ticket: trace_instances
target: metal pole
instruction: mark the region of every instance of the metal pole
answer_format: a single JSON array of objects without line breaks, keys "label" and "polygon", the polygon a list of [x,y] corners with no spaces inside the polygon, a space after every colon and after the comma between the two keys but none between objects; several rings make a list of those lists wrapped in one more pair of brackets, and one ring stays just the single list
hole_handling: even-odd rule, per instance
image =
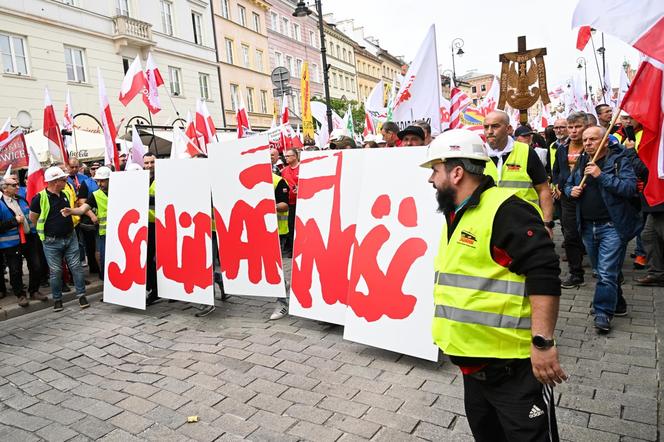
[{"label": "metal pole", "polygon": [[601,38],[601,47],[602,49],[601,53],[602,59],[602,66],[603,78],[606,78],[606,74],[605,57],[605,47],[604,38],[604,34],[602,31]]},{"label": "metal pole", "polygon": [[316,0],[315,2],[319,19],[319,29],[321,44],[321,52],[324,74],[324,87],[326,107],[326,113],[328,130],[328,134],[331,133],[333,127],[332,122],[332,113],[329,89],[329,76],[326,52],[325,38],[324,33],[324,24],[322,10],[322,0]]},{"label": "metal pole", "polygon": [[455,64],[454,53],[454,47],[452,44],[451,48],[452,58],[452,79],[454,83],[455,87],[457,85],[456,82]]},{"label": "metal pole", "polygon": [[587,71],[587,67],[585,61],[583,65],[584,69],[584,73],[585,87],[586,96],[588,97],[588,86]]},{"label": "metal pole", "polygon": [[[593,49],[593,53],[599,79],[600,86],[603,92],[604,92],[604,84],[603,79],[601,75],[596,49],[595,50],[594,40],[591,33],[591,42]],[[606,94],[602,92],[602,96],[604,104],[606,104]]]}]

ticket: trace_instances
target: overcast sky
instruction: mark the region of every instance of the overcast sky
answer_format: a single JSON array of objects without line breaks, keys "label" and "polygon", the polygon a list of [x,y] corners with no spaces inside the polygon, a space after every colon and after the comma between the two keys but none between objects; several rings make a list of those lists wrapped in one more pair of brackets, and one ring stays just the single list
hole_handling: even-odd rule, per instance
[{"label": "overcast sky", "polygon": [[[578,0],[501,0],[495,1],[487,0],[471,1],[467,3],[435,0],[323,0],[323,13],[333,13],[336,20],[352,18],[365,27],[365,35],[372,35],[379,39],[380,45],[395,55],[404,55],[407,61],[412,60],[431,23],[436,25],[439,64],[445,69],[451,69],[450,43],[457,36],[464,40],[464,56],[455,60],[457,76],[475,68],[482,73],[500,74],[499,53],[517,51],[517,36],[526,35],[528,49],[546,46],[548,54],[545,59],[549,91],[562,84],[572,75],[576,73],[577,58],[583,56],[588,60],[588,82],[594,87],[599,81],[590,41],[583,53],[575,49],[577,30],[571,28],[571,18]],[[626,44],[605,34],[606,63],[612,86],[617,87],[619,83],[619,69],[626,58],[634,69],[638,64],[638,52]],[[596,48],[600,46],[601,39],[599,31],[594,37]],[[598,60],[601,68],[601,59],[598,54]]]}]

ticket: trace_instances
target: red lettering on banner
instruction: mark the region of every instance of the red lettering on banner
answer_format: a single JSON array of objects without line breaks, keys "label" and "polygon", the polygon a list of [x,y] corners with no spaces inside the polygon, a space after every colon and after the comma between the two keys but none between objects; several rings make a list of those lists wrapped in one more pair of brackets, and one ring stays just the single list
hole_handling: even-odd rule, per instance
[{"label": "red lettering on banner", "polygon": [[[221,269],[227,278],[232,279],[237,278],[241,260],[247,260],[249,281],[257,285],[263,278],[263,272],[267,282],[274,285],[283,282],[280,274],[281,262],[278,234],[277,230],[268,230],[265,220],[266,215],[276,214],[274,199],[262,199],[255,208],[242,200],[238,200],[232,209],[227,225],[215,208],[215,218],[219,243],[219,253],[221,260]],[[240,173],[240,182],[245,188],[250,189],[261,183],[267,183],[272,184],[269,164],[264,163],[248,167]],[[246,241],[242,240],[243,232],[246,232]]]},{"label": "red lettering on banner", "polygon": [[145,265],[141,266],[140,258],[141,256],[141,243],[147,244],[147,226],[140,227],[132,240],[129,235],[129,230],[130,226],[137,223],[141,217],[139,213],[136,209],[131,209],[121,218],[118,228],[118,236],[120,244],[125,256],[125,269],[123,272],[117,262],[109,262],[107,278],[108,277],[111,284],[120,290],[128,290],[133,284],[142,285],[146,284],[146,269]]},{"label": "red lettering on banner", "polygon": [[[402,288],[405,278],[414,262],[426,253],[427,245],[422,238],[408,238],[397,249],[388,266],[387,271],[383,272],[377,261],[377,257],[382,247],[389,239],[391,235],[388,229],[383,224],[379,224],[369,231],[363,240],[354,248],[354,263],[351,274],[349,305],[357,316],[364,318],[369,322],[376,321],[385,315],[392,319],[403,319],[407,317],[413,312],[417,299],[414,295],[404,293]],[[399,203],[398,220],[406,227],[414,227],[418,224],[415,202],[412,197],[407,197]],[[390,200],[388,195],[381,195],[376,200],[372,208],[372,215],[378,219],[390,214]],[[366,294],[355,290],[361,276],[364,280],[368,289]]]},{"label": "red lettering on banner", "polygon": [[[346,305],[349,281],[348,271],[350,252],[355,240],[356,224],[352,224],[343,229],[341,225],[341,186],[342,152],[334,153],[337,163],[334,175],[310,178],[300,178],[298,188],[299,200],[310,199],[323,190],[333,189],[333,201],[331,211],[329,235],[324,240],[316,220],[310,219],[304,224],[300,217],[296,216],[296,230],[298,238],[305,238],[298,241],[298,245],[306,244],[306,250],[294,249],[293,264],[292,291],[303,308],[310,308],[312,304],[311,292],[313,268],[315,262],[319,276],[323,301],[329,305],[339,302]],[[302,161],[306,163],[330,157],[315,157]],[[301,257],[301,261],[298,265],[296,257]]]},{"label": "red lettering on banner", "polygon": [[[185,291],[190,294],[197,287],[204,289],[212,285],[212,266],[206,267],[206,247],[211,240],[211,222],[210,215],[200,212],[196,213],[193,217],[188,213],[181,213],[176,222],[175,207],[171,204],[165,208],[164,221],[156,219],[156,237],[159,244],[156,263],[158,269],[162,270],[166,278],[183,284]],[[179,226],[187,229],[193,225],[194,232],[193,236],[187,235],[182,238],[181,266],[178,265],[178,255],[177,251]]]}]

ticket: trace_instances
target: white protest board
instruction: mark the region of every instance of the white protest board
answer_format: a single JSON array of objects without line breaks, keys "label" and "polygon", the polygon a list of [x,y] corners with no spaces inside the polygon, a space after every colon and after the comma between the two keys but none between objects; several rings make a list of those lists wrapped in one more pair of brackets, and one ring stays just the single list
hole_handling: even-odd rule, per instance
[{"label": "white protest board", "polygon": [[293,253],[291,290],[289,314],[336,324],[344,324],[349,276],[350,258],[355,237],[355,228],[364,149],[336,151],[302,151],[299,177],[294,248]]},{"label": "white protest board", "polygon": [[146,306],[146,269],[149,190],[149,171],[133,171],[131,172],[112,172],[110,176],[107,213],[107,224],[105,246],[105,259],[103,300],[108,303],[145,310]]},{"label": "white protest board", "polygon": [[155,195],[155,216],[157,268],[157,280],[159,296],[163,298],[210,305],[214,304],[212,258],[210,177],[206,159],[157,159],[155,167],[156,190]]},{"label": "white protest board", "polygon": [[208,165],[210,171],[216,228],[220,247],[219,253],[224,286],[224,291],[229,294],[259,296],[286,297],[276,214],[275,196],[271,168],[268,134],[261,134],[220,144],[211,144],[208,150],[209,154]]},{"label": "white protest board", "polygon": [[348,298],[348,310],[345,318],[344,339],[433,361],[437,360],[438,350],[431,337],[431,328],[434,310],[433,292],[434,278],[434,259],[438,248],[444,217],[436,212],[437,206],[435,191],[427,180],[431,174],[430,170],[418,166],[426,160],[426,147],[410,147],[397,149],[366,149],[358,207],[356,235],[357,243],[354,249]]}]

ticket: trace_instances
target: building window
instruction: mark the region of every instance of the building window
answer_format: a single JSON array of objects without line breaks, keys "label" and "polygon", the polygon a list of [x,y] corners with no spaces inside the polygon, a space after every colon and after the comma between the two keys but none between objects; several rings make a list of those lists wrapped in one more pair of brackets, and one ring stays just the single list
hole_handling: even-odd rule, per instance
[{"label": "building window", "polygon": [[259,50],[255,50],[255,64],[254,68],[258,71],[262,72],[264,71],[263,58],[263,51]]},{"label": "building window", "polygon": [[319,73],[317,64],[312,64],[311,66],[311,70],[310,79],[316,82],[319,82]]},{"label": "building window", "polygon": [[128,71],[131,64],[133,60],[130,59],[126,57],[124,57],[122,58],[123,68],[123,73],[127,74],[125,73]]},{"label": "building window", "polygon": [[315,32],[311,30],[309,30],[309,37],[310,45],[317,48],[318,46],[318,41],[315,36]]},{"label": "building window", "polygon": [[480,90],[481,88],[481,92],[486,92],[486,84],[482,84]]},{"label": "building window", "polygon": [[233,40],[225,38],[225,42],[226,56],[226,61],[229,65],[234,63],[233,44]]},{"label": "building window", "polygon": [[351,91],[354,92],[356,91],[355,84],[355,82],[353,78],[350,79],[351,85]]},{"label": "building window", "polygon": [[253,21],[253,29],[258,33],[262,32],[261,31],[261,24],[260,15],[256,13],[252,13]]},{"label": "building window", "polygon": [[293,34],[292,36],[295,40],[300,41],[301,39],[300,25],[295,23],[293,23],[293,27],[292,30]]},{"label": "building window", "polygon": [[161,0],[161,11],[163,32],[169,35],[173,35],[172,7],[171,1]]},{"label": "building window", "polygon": [[85,69],[83,49],[71,47],[64,47],[67,76],[67,80],[71,82],[86,83],[86,74]]},{"label": "building window", "polygon": [[242,44],[241,46],[242,52],[243,67],[248,68],[250,67],[250,65],[249,46]]},{"label": "building window", "polygon": [[300,78],[302,77],[302,68],[303,62],[301,59],[297,59],[296,62],[296,67],[297,77]]},{"label": "building window", "polygon": [[247,90],[246,100],[247,102],[247,111],[253,113],[254,111],[254,89],[248,87]]},{"label": "building window", "polygon": [[333,85],[334,87],[338,87],[337,77],[336,73],[332,73]]},{"label": "building window", "polygon": [[229,5],[228,0],[221,0],[221,16],[226,19],[230,19],[229,10]]},{"label": "building window", "polygon": [[[129,16],[129,0],[117,0],[116,5],[116,14],[119,16]],[[64,2],[64,3],[72,5],[74,4],[74,1],[70,1],[68,2]]]},{"label": "building window", "polygon": [[293,76],[294,74],[294,66],[293,59],[292,57],[287,55],[286,58],[286,65],[290,72],[290,75]]},{"label": "building window", "polygon": [[199,73],[199,79],[200,97],[205,100],[209,100],[210,98],[209,85],[210,76],[207,74],[203,73]]},{"label": "building window", "polygon": [[270,19],[271,29],[275,31],[276,31],[280,30],[278,28],[279,23],[278,18],[278,14],[274,12],[271,12],[270,15]]},{"label": "building window", "polygon": [[276,66],[283,66],[283,57],[281,53],[279,52],[275,52],[275,62]]},{"label": "building window", "polygon": [[478,102],[478,99],[476,98],[475,97],[472,101],[474,106],[477,106]]},{"label": "building window", "polygon": [[202,15],[193,11],[191,14],[192,18],[193,31],[194,41],[195,44],[201,45],[203,44],[202,31]]},{"label": "building window", "polygon": [[246,8],[240,5],[238,5],[238,22],[241,26],[246,27]]},{"label": "building window", "polygon": [[239,86],[235,84],[231,84],[230,87],[231,95],[230,93],[231,99],[231,107],[232,111],[237,111],[237,110],[239,106]]},{"label": "building window", "polygon": [[476,86],[472,86],[471,88],[471,92],[474,93],[478,92],[477,91],[477,87]]},{"label": "building window", "polygon": [[268,113],[268,104],[267,106],[268,100],[267,96],[268,92],[265,90],[261,90],[260,93],[260,107],[261,113],[265,114]]},{"label": "building window", "polygon": [[28,75],[28,70],[27,57],[25,49],[25,41],[23,37],[6,34],[0,34],[0,54],[2,57],[2,64],[3,72],[21,75]]},{"label": "building window", "polygon": [[342,58],[345,62],[347,59],[347,52],[345,48],[342,49],[342,54],[343,54]]},{"label": "building window", "polygon": [[290,22],[287,18],[282,18],[282,22],[281,33],[285,35],[288,35],[289,32]]},{"label": "building window", "polygon": [[348,77],[345,77],[345,81],[346,89],[347,91],[351,91],[350,82]]},{"label": "building window", "polygon": [[293,91],[292,98],[292,107],[294,111],[295,114],[300,114],[300,102],[299,95],[297,91]]},{"label": "building window", "polygon": [[181,86],[181,80],[182,76],[181,73],[181,69],[171,66],[168,67],[169,76],[169,80],[171,95],[178,96],[182,95]]}]

